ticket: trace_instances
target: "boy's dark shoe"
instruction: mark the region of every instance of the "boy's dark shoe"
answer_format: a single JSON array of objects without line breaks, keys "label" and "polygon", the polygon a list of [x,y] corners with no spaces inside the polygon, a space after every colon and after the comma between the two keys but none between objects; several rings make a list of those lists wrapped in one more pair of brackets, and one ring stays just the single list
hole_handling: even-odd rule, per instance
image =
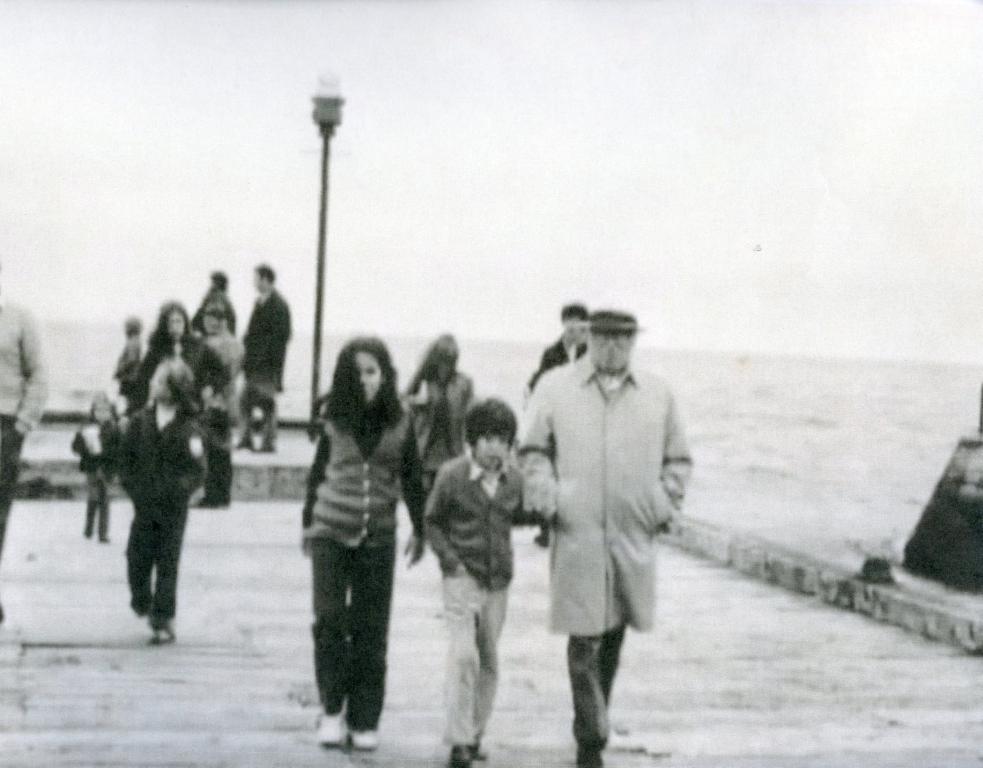
[{"label": "boy's dark shoe", "polygon": [[601,750],[594,747],[590,747],[578,746],[576,764],[576,768],[603,768],[603,762]]},{"label": "boy's dark shoe", "polygon": [[448,768],[471,768],[471,753],[469,745],[454,745],[451,750],[449,760],[447,764]]},{"label": "boy's dark shoe", "polygon": [[106,544],[110,543],[110,539],[107,537],[100,537],[99,540],[100,543]]}]

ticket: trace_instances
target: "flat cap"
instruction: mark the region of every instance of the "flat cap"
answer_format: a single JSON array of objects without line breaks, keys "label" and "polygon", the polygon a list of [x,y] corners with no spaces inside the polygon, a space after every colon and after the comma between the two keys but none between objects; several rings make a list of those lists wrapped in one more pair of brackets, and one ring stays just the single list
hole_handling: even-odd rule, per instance
[{"label": "flat cap", "polygon": [[632,335],[638,332],[639,328],[637,320],[633,314],[619,310],[607,309],[603,309],[592,312],[589,319],[591,333],[606,334],[619,334]]}]

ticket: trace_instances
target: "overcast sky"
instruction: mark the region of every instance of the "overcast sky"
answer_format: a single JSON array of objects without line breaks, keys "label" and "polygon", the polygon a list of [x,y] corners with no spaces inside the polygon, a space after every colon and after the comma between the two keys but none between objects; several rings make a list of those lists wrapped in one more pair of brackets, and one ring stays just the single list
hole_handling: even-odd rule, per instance
[{"label": "overcast sky", "polygon": [[0,256],[4,290],[50,318],[115,320],[132,311],[149,318],[166,297],[197,304],[214,267],[229,272],[240,313],[249,312],[252,265],[269,260],[302,328],[312,326],[318,202],[319,138],[309,113],[319,73],[337,74],[347,104],[332,148],[326,330],[432,335],[446,329],[465,337],[550,338],[560,304],[570,299],[634,309],[648,330],[646,342],[664,347],[970,361],[983,360],[983,4],[959,0],[932,2],[450,2],[361,0],[309,3],[0,2]]}]

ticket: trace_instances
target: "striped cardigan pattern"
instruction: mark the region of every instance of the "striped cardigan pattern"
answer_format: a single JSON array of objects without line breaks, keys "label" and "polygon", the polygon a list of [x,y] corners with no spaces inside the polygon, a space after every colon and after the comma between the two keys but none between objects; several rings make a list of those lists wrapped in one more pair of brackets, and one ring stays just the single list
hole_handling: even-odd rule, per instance
[{"label": "striped cardigan pattern", "polygon": [[323,481],[318,485],[313,511],[314,528],[322,530],[327,537],[347,546],[357,546],[368,538],[375,544],[391,543],[395,537],[397,505],[402,492],[401,479],[404,446],[409,425],[408,417],[404,414],[397,424],[385,429],[378,444],[370,456],[363,456],[353,435],[349,432],[339,430],[330,422],[325,426],[331,445],[330,457]]}]

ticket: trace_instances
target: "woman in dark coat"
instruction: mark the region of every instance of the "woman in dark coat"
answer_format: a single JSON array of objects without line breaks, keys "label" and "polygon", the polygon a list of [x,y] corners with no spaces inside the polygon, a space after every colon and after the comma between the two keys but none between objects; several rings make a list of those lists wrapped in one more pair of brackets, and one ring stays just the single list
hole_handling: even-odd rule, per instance
[{"label": "woman in dark coat", "polygon": [[419,451],[423,465],[424,486],[428,492],[432,488],[434,479],[441,464],[464,453],[464,424],[465,416],[474,396],[471,378],[457,370],[459,350],[453,335],[445,334],[438,337],[429,347],[407,390],[406,400],[411,413]]},{"label": "woman in dark coat", "polygon": [[339,356],[324,411],[325,421],[308,482],[308,493],[303,515],[305,549],[313,564],[314,654],[316,679],[323,710],[316,739],[324,747],[342,747],[349,739],[354,750],[373,750],[378,744],[376,733],[384,701],[387,639],[396,550],[396,510],[400,496],[405,501],[414,530],[406,551],[412,565],[422,557],[424,544],[422,530],[424,499],[420,463],[411,422],[400,403],[396,387],[396,374],[384,343],[374,338],[358,338],[346,344]]},{"label": "woman in dark coat", "polygon": [[134,409],[143,407],[147,402],[150,382],[158,366],[165,360],[176,357],[181,358],[191,370],[194,378],[195,408],[200,408],[203,395],[206,397],[221,390],[226,386],[228,379],[225,367],[217,354],[199,338],[192,334],[188,314],[183,305],[175,301],[164,303],[160,310],[156,327],[149,339],[147,351],[141,364],[134,390]]}]

